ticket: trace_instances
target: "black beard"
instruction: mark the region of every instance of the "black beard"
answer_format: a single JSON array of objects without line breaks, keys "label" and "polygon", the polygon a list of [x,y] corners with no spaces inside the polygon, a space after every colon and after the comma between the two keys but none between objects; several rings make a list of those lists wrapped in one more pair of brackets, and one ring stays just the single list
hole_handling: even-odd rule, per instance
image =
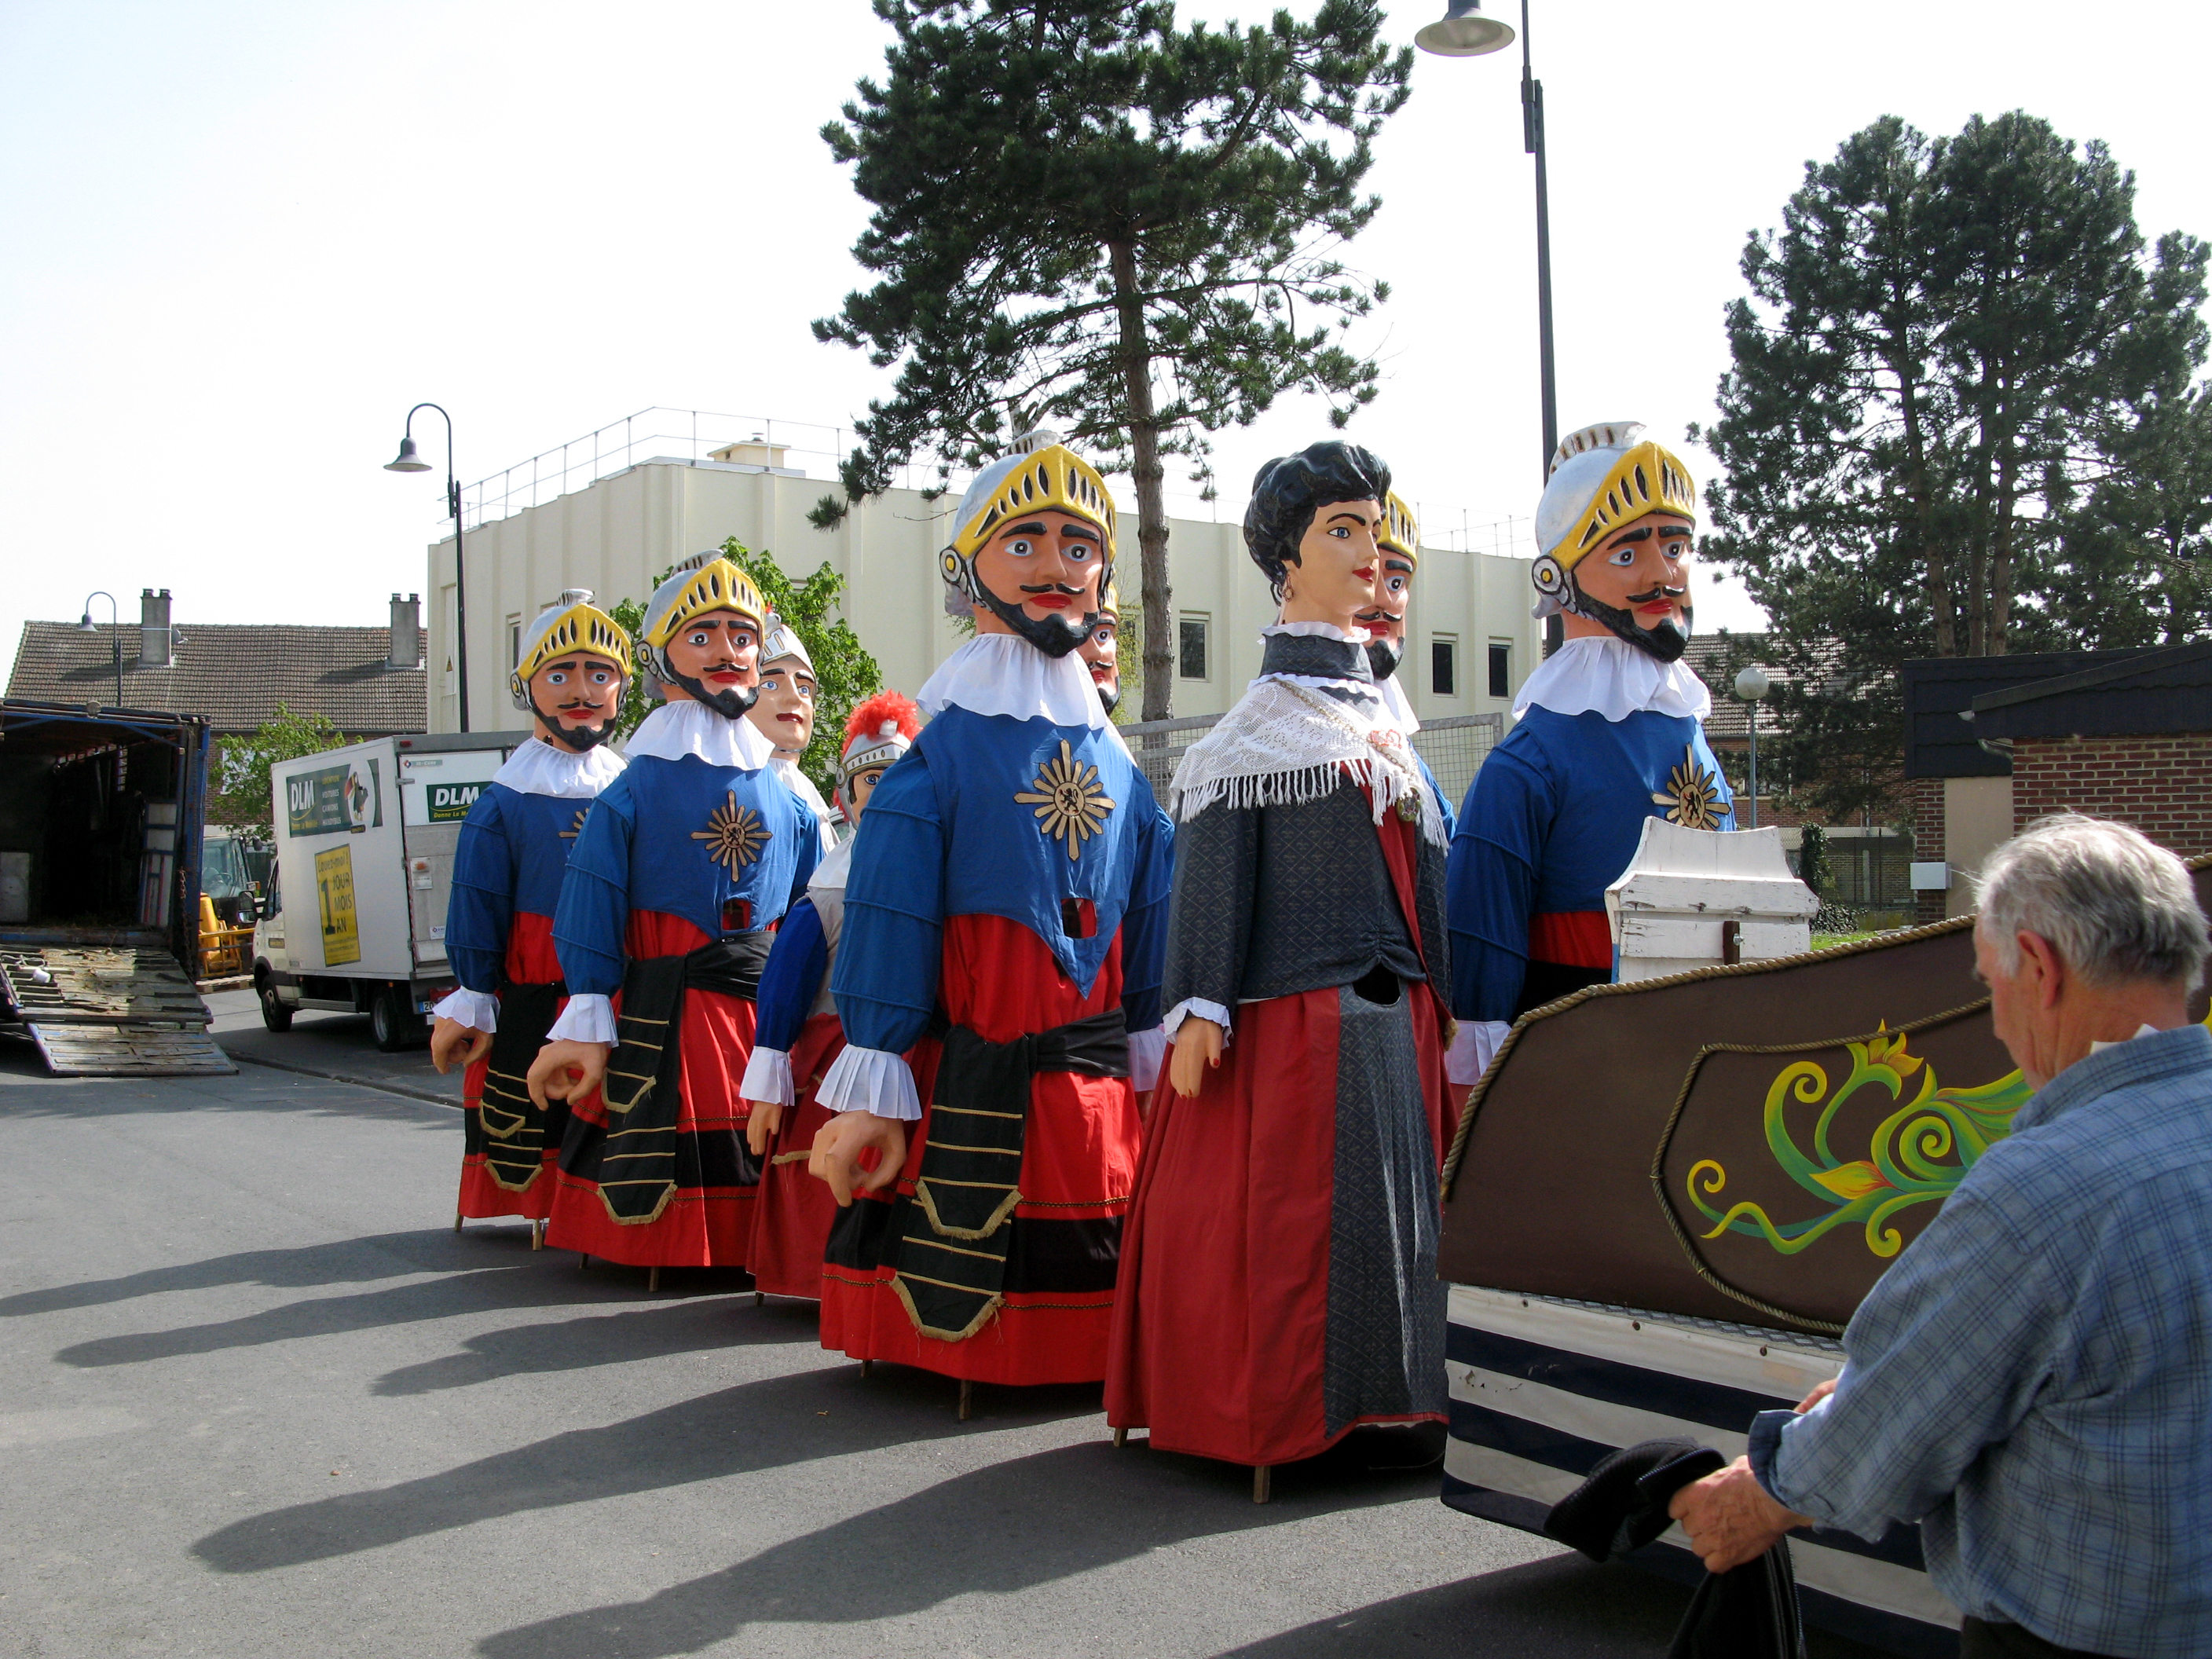
[{"label": "black beard", "polygon": [[671,677],[673,683],[687,691],[696,699],[726,719],[733,720],[743,717],[757,702],[760,689],[757,685],[739,687],[720,691],[710,691],[702,680],[674,672],[672,665]]},{"label": "black beard", "polygon": [[1110,719],[1118,706],[1120,696],[1117,684],[1100,684],[1096,688],[1104,710]]},{"label": "black beard", "polygon": [[1371,636],[1364,648],[1374,679],[1378,683],[1389,679],[1403,660],[1403,649],[1401,642],[1387,635]]},{"label": "black beard", "polygon": [[1081,646],[1097,623],[1097,612],[1087,614],[1079,628],[1063,617],[1055,615],[1042,621],[1033,620],[1018,605],[1009,605],[979,581],[982,602],[997,617],[1048,658],[1056,659],[1064,657]]},{"label": "black beard", "polygon": [[1638,626],[1632,611],[1596,600],[1577,587],[1574,588],[1574,611],[1599,622],[1616,635],[1662,663],[1670,664],[1681,659],[1689,641],[1688,628],[1693,624],[1692,607],[1681,605],[1684,627],[1677,627],[1671,617],[1654,628],[1647,629]]},{"label": "black beard", "polygon": [[569,728],[538,708],[532,696],[529,700],[532,714],[544,728],[559,742],[579,753],[585,752],[604,742],[611,736],[614,722],[612,716],[597,726]]}]

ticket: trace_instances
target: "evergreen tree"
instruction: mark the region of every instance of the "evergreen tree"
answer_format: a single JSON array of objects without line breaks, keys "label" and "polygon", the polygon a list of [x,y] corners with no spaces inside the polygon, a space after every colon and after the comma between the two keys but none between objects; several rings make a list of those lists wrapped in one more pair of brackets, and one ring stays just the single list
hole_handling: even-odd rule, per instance
[{"label": "evergreen tree", "polygon": [[814,329],[899,369],[892,392],[856,424],[860,443],[840,471],[845,497],[825,499],[813,516],[824,527],[918,455],[935,460],[939,477],[988,462],[1029,425],[1048,421],[1108,470],[1131,472],[1138,504],[1139,580],[1144,607],[1144,716],[1168,715],[1172,683],[1164,456],[1181,455],[1211,494],[1207,431],[1249,422],[1291,388],[1327,396],[1338,426],[1375,395],[1376,367],[1343,347],[1342,328],[1387,295],[1387,286],[1349,273],[1331,252],[1371,220],[1380,199],[1361,191],[1375,132],[1404,101],[1412,52],[1382,45],[1375,0],[1322,0],[1310,22],[1279,10],[1266,27],[1177,27],[1173,4],[1085,0],[875,0],[895,35],[883,84],[867,81],[823,135],[875,211],[854,257],[880,280]]},{"label": "evergreen tree", "polygon": [[2144,630],[2146,599],[2200,591],[2156,574],[2152,549],[2184,575],[2207,516],[2185,497],[2212,461],[2191,378],[2205,359],[2205,245],[2171,234],[2148,252],[2133,216],[2133,181],[2095,142],[2077,149],[2041,121],[2015,112],[1934,141],[1888,117],[1848,139],[1787,204],[1779,234],[1754,234],[1741,261],[1749,293],[1726,313],[1733,366],[1720,383],[1720,420],[1703,434],[1723,465],[1709,496],[1708,555],[1737,572],[1771,617],[1770,651],[1790,676],[1776,697],[1778,761],[1831,812],[1853,812],[1891,798],[1899,773],[1902,720],[1896,668],[1905,659],[2130,642]]}]

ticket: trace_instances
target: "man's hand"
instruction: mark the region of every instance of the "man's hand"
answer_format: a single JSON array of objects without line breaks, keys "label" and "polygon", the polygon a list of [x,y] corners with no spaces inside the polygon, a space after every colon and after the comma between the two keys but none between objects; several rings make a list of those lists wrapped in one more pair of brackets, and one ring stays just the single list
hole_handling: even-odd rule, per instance
[{"label": "man's hand", "polygon": [[781,1124],[785,1108],[779,1103],[762,1101],[749,1101],[746,1134],[749,1149],[756,1158],[765,1158]]},{"label": "man's hand", "polygon": [[[906,1127],[902,1121],[854,1109],[835,1115],[817,1131],[810,1152],[808,1173],[828,1182],[839,1208],[849,1207],[855,1188],[866,1192],[879,1191],[896,1179],[906,1158]],[[870,1147],[877,1151],[879,1159],[873,1171],[860,1170],[860,1158]]]},{"label": "man's hand", "polygon": [[1680,1489],[1670,1502],[1668,1514],[1681,1525],[1709,1572],[1720,1573],[1753,1561],[1793,1528],[1813,1525],[1811,1518],[1790,1511],[1764,1491],[1751,1471],[1747,1458],[1740,1457],[1727,1468]]},{"label": "man's hand", "polygon": [[431,1060],[439,1075],[446,1075],[455,1063],[467,1068],[489,1052],[494,1036],[443,1016],[434,1018],[429,1048]]},{"label": "man's hand", "polygon": [[1170,1079],[1176,1093],[1184,1098],[1196,1096],[1203,1086],[1206,1073],[1219,1065],[1224,1045],[1224,1027],[1196,1015],[1187,1015],[1176,1030],[1170,1066]]},{"label": "man's hand", "polygon": [[586,1097],[603,1084],[612,1045],[560,1039],[544,1045],[526,1076],[526,1085],[532,1101],[539,1109],[545,1109],[550,1098],[573,1101]]},{"label": "man's hand", "polygon": [[1808,1413],[1834,1392],[1840,1380],[1840,1376],[1827,1379],[1816,1384],[1794,1409],[1800,1415]]}]

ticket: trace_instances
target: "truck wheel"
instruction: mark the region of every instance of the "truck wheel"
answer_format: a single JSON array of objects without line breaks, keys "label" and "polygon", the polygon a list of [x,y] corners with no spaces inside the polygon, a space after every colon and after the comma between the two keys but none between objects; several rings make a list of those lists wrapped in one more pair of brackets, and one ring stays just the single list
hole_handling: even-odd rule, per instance
[{"label": "truck wheel", "polygon": [[264,976],[257,984],[257,994],[264,1025],[269,1030],[278,1033],[288,1032],[291,1028],[295,1010],[282,1001],[273,981]]},{"label": "truck wheel", "polygon": [[372,1030],[377,1049],[387,1053],[399,1052],[414,1045],[418,1023],[405,987],[386,987],[376,995],[371,1005]]}]

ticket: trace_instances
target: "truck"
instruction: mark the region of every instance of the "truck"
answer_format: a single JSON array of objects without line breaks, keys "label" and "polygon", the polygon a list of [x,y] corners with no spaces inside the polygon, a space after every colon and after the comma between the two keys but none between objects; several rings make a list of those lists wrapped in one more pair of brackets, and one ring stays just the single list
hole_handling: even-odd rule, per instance
[{"label": "truck", "polygon": [[160,711],[9,698],[0,702],[0,1033],[32,1042],[52,1073],[66,1076],[228,1074],[235,1069],[210,1036],[210,1014],[192,982],[199,945],[202,842],[210,736],[206,720]]},{"label": "truck", "polygon": [[283,1033],[301,1008],[368,1014],[376,1046],[386,1053],[419,1045],[428,1038],[427,1013],[457,984],[444,945],[446,914],[460,825],[477,797],[526,732],[395,735],[359,742],[271,766],[271,799],[276,856],[253,942],[252,981],[266,1027]]}]

